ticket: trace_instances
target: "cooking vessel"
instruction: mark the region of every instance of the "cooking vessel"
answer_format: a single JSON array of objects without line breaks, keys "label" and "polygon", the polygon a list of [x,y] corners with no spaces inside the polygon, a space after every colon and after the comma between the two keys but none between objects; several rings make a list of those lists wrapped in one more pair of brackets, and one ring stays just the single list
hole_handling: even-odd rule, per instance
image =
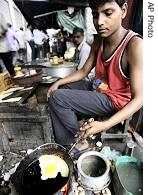
[{"label": "cooking vessel", "polygon": [[84,188],[95,192],[100,191],[107,187],[110,183],[111,181],[110,164],[108,160],[104,155],[99,152],[95,151],[88,151],[90,152],[86,152],[80,156],[77,162],[78,174],[79,175],[78,178],[79,182]]},{"label": "cooking vessel", "polygon": [[53,65],[50,67],[45,68],[45,70],[44,70],[46,74],[51,76],[54,77],[63,78],[67,76],[73,72],[75,72],[77,67],[77,65],[70,65],[63,64],[59,65]]},{"label": "cooking vessel", "polygon": [[43,74],[49,75],[53,77],[62,78],[66,77],[67,76],[73,72],[75,72],[77,69],[78,64],[77,64],[73,62],[69,62],[65,61],[61,64],[56,65],[49,63],[51,62],[46,62],[43,60],[36,60],[36,61],[29,63],[31,64],[27,63],[25,65],[21,65],[22,68],[42,68],[43,72]]},{"label": "cooking vessel", "polygon": [[[60,190],[62,187],[70,182],[71,175],[73,174],[74,166],[73,161],[71,157],[63,146],[60,145],[55,143],[48,143],[43,145],[42,145],[37,148],[31,153],[24,158],[20,163],[15,172],[11,177],[11,181],[19,195],[36,195],[34,194],[43,195],[52,195]],[[37,159],[43,155],[54,155],[59,157],[65,161],[68,166],[69,169],[69,173],[68,177],[61,177],[61,175],[56,175],[58,176],[54,179],[55,178],[45,180],[41,180],[40,177],[41,177],[39,164],[39,160]]]}]

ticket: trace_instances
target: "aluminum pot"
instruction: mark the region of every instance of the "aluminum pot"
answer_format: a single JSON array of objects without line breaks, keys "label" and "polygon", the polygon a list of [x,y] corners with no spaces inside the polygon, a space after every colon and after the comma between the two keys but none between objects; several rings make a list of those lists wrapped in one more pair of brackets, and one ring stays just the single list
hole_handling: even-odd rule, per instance
[{"label": "aluminum pot", "polygon": [[[48,143],[40,146],[34,150],[21,161],[14,174],[12,175],[11,179],[11,183],[14,185],[15,189],[19,195],[36,195],[34,194],[43,195],[51,195],[57,192],[59,192],[62,187],[70,182],[74,169],[74,165],[70,155],[68,153],[64,147],[58,144],[54,143]],[[39,158],[43,155],[54,155],[59,157],[65,161],[68,166],[69,170],[69,176],[65,178],[61,178],[61,174],[58,178],[58,176],[54,179],[41,180],[40,168],[38,162],[39,164]]]},{"label": "aluminum pot", "polygon": [[77,64],[70,65],[66,64],[63,64],[59,65],[53,65],[50,67],[45,68],[45,72],[46,74],[51,76],[54,77],[63,78],[67,76],[73,72],[75,72],[77,68]]},{"label": "aluminum pot", "polygon": [[86,152],[80,156],[77,162],[78,174],[79,183],[86,189],[95,192],[100,191],[107,187],[110,183],[111,182],[110,169],[110,164],[108,160],[106,159],[104,155],[99,152],[95,151],[88,151],[90,152]]}]

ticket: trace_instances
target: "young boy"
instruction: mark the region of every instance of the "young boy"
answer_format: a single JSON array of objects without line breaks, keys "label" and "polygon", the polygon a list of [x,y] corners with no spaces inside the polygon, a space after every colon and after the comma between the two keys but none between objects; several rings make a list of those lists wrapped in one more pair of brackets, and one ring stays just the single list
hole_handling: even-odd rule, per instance
[{"label": "young boy", "polygon": [[[56,142],[63,145],[68,145],[74,141],[74,136],[79,130],[83,132],[85,138],[96,133],[107,130],[115,125],[128,118],[142,107],[143,99],[143,53],[142,38],[136,33],[130,30],[126,30],[121,24],[127,13],[127,5],[126,0],[90,0],[89,4],[92,10],[93,19],[98,35],[94,42],[89,56],[83,68],[68,76],[55,82],[50,88],[47,95],[53,123],[55,138]],[[94,121],[80,128],[79,123],[77,120],[77,115],[98,116],[108,116],[108,119],[103,121]],[[96,72],[95,77],[92,83],[88,83],[83,80],[94,67]],[[77,150],[81,149],[77,146],[76,146]]]}]

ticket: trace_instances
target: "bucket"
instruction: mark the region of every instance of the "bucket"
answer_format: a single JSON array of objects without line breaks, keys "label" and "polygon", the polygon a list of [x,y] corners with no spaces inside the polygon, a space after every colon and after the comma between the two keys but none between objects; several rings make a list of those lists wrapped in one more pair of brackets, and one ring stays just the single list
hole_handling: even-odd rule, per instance
[{"label": "bucket", "polygon": [[96,191],[100,191],[107,187],[110,183],[111,182],[110,171],[110,164],[108,160],[106,159],[104,155],[99,152],[95,151],[88,151],[90,152],[86,152],[80,156],[77,162],[78,174],[78,178],[80,185],[84,187],[86,189],[94,192]]},{"label": "bucket", "polygon": [[138,159],[134,157],[126,156],[122,156],[118,158],[117,157],[116,166],[113,176],[113,185],[114,191],[116,195],[143,195],[143,169],[142,162]]}]

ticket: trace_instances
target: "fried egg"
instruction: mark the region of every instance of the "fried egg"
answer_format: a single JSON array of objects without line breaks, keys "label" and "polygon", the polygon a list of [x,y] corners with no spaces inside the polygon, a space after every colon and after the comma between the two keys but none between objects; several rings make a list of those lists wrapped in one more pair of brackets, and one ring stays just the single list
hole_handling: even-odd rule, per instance
[{"label": "fried egg", "polygon": [[53,155],[42,155],[39,159],[39,165],[41,169],[41,179],[43,180],[47,180],[49,178],[56,178],[58,174],[58,172],[60,172],[62,177],[68,177],[69,171],[68,165],[67,164],[64,160],[57,156]]}]

